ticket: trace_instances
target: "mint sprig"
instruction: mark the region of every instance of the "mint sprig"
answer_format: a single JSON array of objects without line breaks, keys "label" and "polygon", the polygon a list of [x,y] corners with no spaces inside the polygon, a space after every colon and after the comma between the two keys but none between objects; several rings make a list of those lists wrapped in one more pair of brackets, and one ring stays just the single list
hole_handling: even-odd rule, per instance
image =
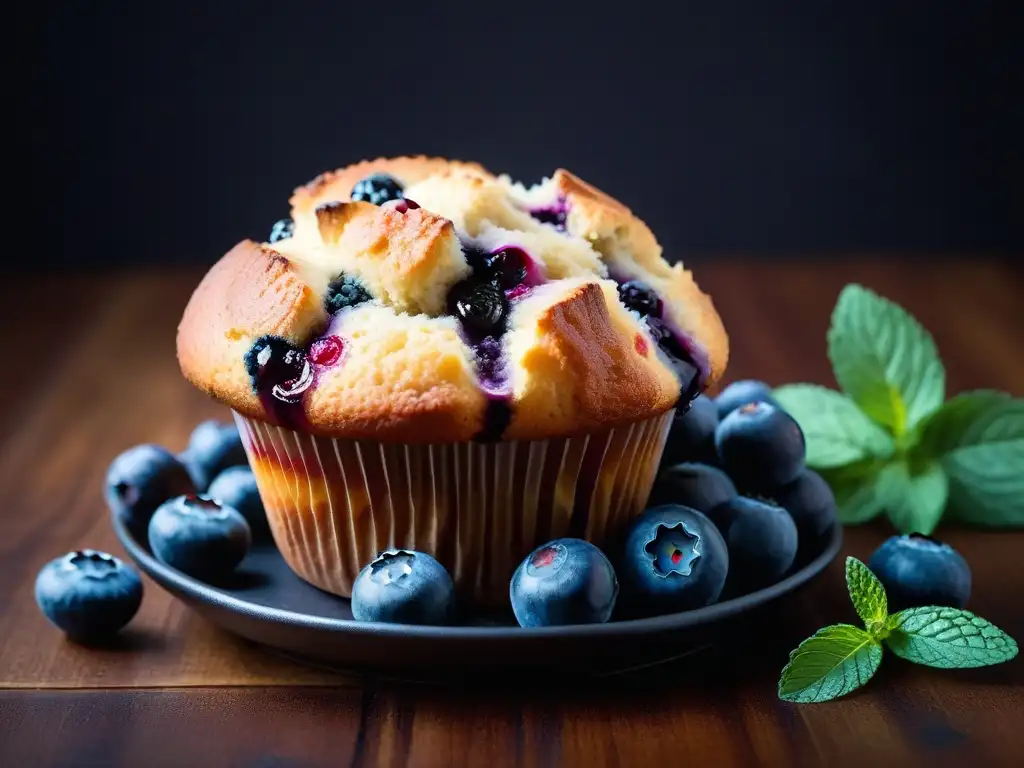
[{"label": "mint sprig", "polygon": [[808,465],[821,473],[836,494],[841,521],[846,524],[864,523],[885,512],[899,532],[931,534],[944,515],[963,522],[992,527],[1024,527],[1024,401],[999,392],[981,391],[963,393],[945,402],[945,371],[935,345],[927,330],[905,310],[862,286],[851,283],[840,293],[827,336],[829,359],[842,392],[810,384],[789,384],[774,391],[775,398],[793,415],[805,433]]},{"label": "mint sprig", "polygon": [[890,615],[884,586],[861,561],[849,556],[846,561],[846,579],[851,600],[865,628],[842,624],[825,627],[799,645],[792,653],[780,677],[778,695],[782,700],[798,703],[818,703],[841,697],[864,685],[876,672],[883,658],[883,645],[902,658],[917,664],[945,669],[970,668],[996,664],[1011,660],[1019,653],[1016,642],[998,627],[966,610],[935,606],[912,608]]}]

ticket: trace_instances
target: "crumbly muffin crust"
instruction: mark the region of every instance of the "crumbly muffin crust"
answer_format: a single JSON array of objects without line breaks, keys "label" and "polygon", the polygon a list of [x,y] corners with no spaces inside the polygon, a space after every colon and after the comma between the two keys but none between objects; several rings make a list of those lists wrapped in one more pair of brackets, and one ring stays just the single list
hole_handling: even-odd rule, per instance
[{"label": "crumbly muffin crust", "polygon": [[[489,173],[477,164],[423,157],[369,160],[318,177],[291,195],[292,235],[271,244],[243,240],[210,269],[188,303],[177,334],[178,356],[183,374],[196,386],[245,416],[328,436],[413,443],[537,439],[587,433],[656,416],[719,379],[728,361],[728,338],[712,303],[681,264],[668,265],[652,232],[622,204],[562,169],[531,189]],[[399,184],[404,198],[379,205],[351,198],[354,185],[374,174],[386,174]],[[658,309],[647,316],[624,297],[622,284],[637,280],[656,297]],[[482,262],[489,271],[511,263],[512,282],[479,277]],[[286,373],[268,384],[266,371],[275,365]]]}]

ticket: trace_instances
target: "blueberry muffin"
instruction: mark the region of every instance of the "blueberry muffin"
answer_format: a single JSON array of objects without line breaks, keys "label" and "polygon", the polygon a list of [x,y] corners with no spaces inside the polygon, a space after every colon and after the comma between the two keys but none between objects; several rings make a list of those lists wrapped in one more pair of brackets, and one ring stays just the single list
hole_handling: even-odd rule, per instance
[{"label": "blueberry muffin", "polygon": [[673,412],[721,377],[728,359],[728,339],[711,301],[681,264],[667,264],[652,232],[625,206],[562,169],[529,189],[471,163],[408,156],[364,162],[319,177],[293,192],[290,217],[273,225],[266,242],[242,241],[213,266],[194,292],[180,324],[176,346],[185,378],[233,410],[267,510],[275,541],[295,573],[324,590],[347,597],[361,568],[386,546],[430,552],[449,569],[463,597],[488,604],[507,600],[508,580],[520,559],[545,540],[571,535],[601,544],[644,508]]}]

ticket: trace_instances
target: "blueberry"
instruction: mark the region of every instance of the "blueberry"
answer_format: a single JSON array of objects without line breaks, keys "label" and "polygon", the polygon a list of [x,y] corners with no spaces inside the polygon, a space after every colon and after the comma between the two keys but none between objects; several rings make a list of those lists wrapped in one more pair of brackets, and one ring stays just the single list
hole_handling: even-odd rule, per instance
[{"label": "blueberry", "polygon": [[626,307],[644,316],[652,315],[659,318],[662,310],[662,302],[656,292],[646,284],[638,280],[634,280],[618,285],[619,298]]},{"label": "blueberry", "polygon": [[111,464],[106,475],[104,494],[108,505],[118,519],[136,535],[140,537],[144,535],[150,519],[157,507],[169,498],[195,492],[196,487],[185,465],[165,448],[151,444],[143,444],[132,448],[117,456]]},{"label": "blueberry", "polygon": [[659,474],[649,501],[650,505],[673,504],[682,505],[707,515],[722,531],[715,510],[739,494],[731,479],[721,470],[712,466],[696,463],[681,463],[667,468]]},{"label": "blueberry", "polygon": [[611,563],[597,547],[581,539],[563,538],[542,545],[525,558],[513,575],[510,584],[510,598],[514,614],[519,624],[524,627],[601,623],[608,622],[614,608],[619,589],[617,578]]},{"label": "blueberry", "polygon": [[325,298],[325,309],[330,314],[334,314],[346,308],[355,306],[372,300],[372,296],[357,278],[342,273],[329,283]]},{"label": "blueberry", "polygon": [[[181,454],[195,482],[195,490],[204,493],[214,478],[223,471],[232,466],[247,466],[247,459],[239,431],[233,423],[227,423],[214,420],[208,420],[197,425],[190,437],[187,449]],[[191,491],[182,491],[164,497],[161,501],[180,495],[184,495]]]},{"label": "blueberry", "polygon": [[502,290],[511,290],[525,282],[533,262],[529,255],[521,248],[509,245],[491,253],[473,245],[463,245],[464,256],[473,273],[471,277],[455,288],[467,290],[477,284],[490,283]]},{"label": "blueberry", "polygon": [[731,559],[730,582],[747,589],[759,588],[775,583],[788,571],[795,561],[799,540],[796,524],[786,510],[767,501],[738,495],[715,511],[726,529],[725,536]]},{"label": "blueberry", "polygon": [[677,504],[666,504],[650,508],[632,522],[628,530],[620,571],[624,593],[629,599],[631,608],[641,613],[659,614],[699,608],[714,603],[722,592],[730,566],[730,556],[722,535],[710,519],[699,511]]},{"label": "blueberry", "polygon": [[759,401],[769,403],[781,409],[781,407],[773,397],[771,387],[766,383],[756,380],[741,380],[729,384],[718,396],[715,400],[718,411],[719,419],[723,419],[731,412],[743,405]]},{"label": "blueberry", "polygon": [[351,607],[354,618],[358,620],[408,624],[441,625],[449,623],[454,611],[454,584],[449,574],[438,561],[426,553],[399,549],[389,549],[381,553],[359,573],[352,590]]},{"label": "blueberry", "polygon": [[269,533],[269,527],[263,502],[260,496],[254,474],[249,467],[230,467],[219,474],[210,485],[207,495],[219,503],[239,511],[249,525],[254,537],[262,537]]},{"label": "blueberry", "polygon": [[671,330],[665,322],[653,316],[647,316],[645,320],[652,338],[667,358],[680,384],[680,403],[685,406],[692,402],[700,391],[700,372],[694,361],[677,336]]},{"label": "blueberry", "polygon": [[273,226],[268,241],[272,244],[281,240],[289,239],[293,236],[294,228],[294,221],[289,218],[278,220]]},{"label": "blueberry", "polygon": [[741,406],[726,416],[716,430],[715,441],[720,465],[740,488],[746,490],[765,490],[774,489],[794,481],[804,468],[806,450],[804,436],[798,424],[788,413],[766,402],[755,402]]},{"label": "blueberry", "polygon": [[143,585],[137,572],[117,558],[98,551],[86,549],[69,553],[48,563],[40,570],[35,582],[35,599],[40,609],[49,621],[66,633],[70,639],[85,643],[101,641],[114,635],[134,617],[141,603],[143,592]]},{"label": "blueberry", "polygon": [[463,244],[463,251],[466,262],[471,269],[474,277],[481,281],[489,281],[491,276],[491,254],[487,251],[473,245]]},{"label": "blueberry", "polygon": [[312,384],[314,379],[312,369],[306,357],[305,352],[283,338],[270,335],[266,335],[257,339],[245,355],[244,362],[246,369],[250,376],[254,392],[263,397],[270,395],[277,403],[294,404],[300,402],[304,393]]},{"label": "blueberry", "polygon": [[494,281],[503,289],[512,289],[524,282],[527,276],[528,256],[519,248],[510,246],[496,252],[489,257],[489,269]]},{"label": "blueberry", "polygon": [[453,288],[449,299],[454,313],[462,322],[467,329],[475,335],[490,335],[501,332],[504,328],[505,319],[509,308],[508,302],[501,288],[491,283],[474,281],[472,278],[456,284]]},{"label": "blueberry", "polygon": [[154,514],[149,526],[149,544],[158,560],[188,575],[201,580],[209,580],[224,577],[234,570],[246,555],[251,543],[251,532],[248,524],[240,512],[204,496],[180,496],[163,504]]},{"label": "blueberry", "polygon": [[662,460],[663,465],[672,464],[683,461],[693,461],[705,463],[715,463],[717,459],[714,442],[715,431],[719,423],[715,403],[703,393],[694,399],[688,410],[682,405],[677,408],[667,440]]},{"label": "blueberry", "polygon": [[397,200],[403,198],[403,187],[397,180],[387,174],[376,173],[356,182],[351,191],[351,201],[366,201],[378,206],[392,200]]},{"label": "blueberry", "polygon": [[966,605],[971,591],[971,571],[965,559],[949,545],[930,537],[915,533],[907,535],[889,537],[870,557],[868,565],[886,588],[890,613],[911,607],[934,605],[961,608]]},{"label": "blueberry", "polygon": [[806,543],[817,540],[832,528],[837,518],[838,509],[834,495],[827,482],[816,472],[805,468],[793,482],[771,492],[771,496],[774,501],[789,512],[797,526],[801,542]]}]

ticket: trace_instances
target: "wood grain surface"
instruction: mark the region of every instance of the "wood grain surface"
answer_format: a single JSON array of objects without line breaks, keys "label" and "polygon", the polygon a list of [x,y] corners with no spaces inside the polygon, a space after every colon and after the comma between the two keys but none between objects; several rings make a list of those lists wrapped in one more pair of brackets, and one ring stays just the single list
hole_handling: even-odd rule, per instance
[{"label": "wood grain surface", "polygon": [[[774,683],[791,647],[826,622],[852,621],[839,561],[806,590],[780,606],[777,620],[751,629],[749,636],[724,638],[716,650],[679,669],[654,669],[632,678],[562,687],[557,680],[447,687],[418,685],[304,666],[243,642],[204,622],[147,580],[143,607],[118,644],[100,651],[73,646],[47,624],[33,605],[32,585],[39,566],[70,549],[89,546],[123,554],[107,523],[100,485],[111,457],[134,443],[152,441],[180,450],[196,421],[227,412],[189,387],[177,374],[173,329],[198,274],[192,271],[64,277],[23,277],[0,285],[0,323],[8,329],[2,361],[6,390],[0,408],[0,765],[112,765],[310,766],[315,765],[843,765],[870,762],[880,765],[1019,765],[1024,749],[1024,661],[976,671],[943,672],[918,668],[889,657],[866,689],[839,702],[800,708],[777,701]],[[976,259],[938,261],[859,258],[830,263],[702,262],[696,272],[727,323],[733,350],[728,377],[833,384],[825,352],[825,329],[838,291],[849,281],[861,282],[908,307],[932,332],[947,366],[950,392],[986,386],[1024,395],[1024,269]],[[1024,640],[1024,534],[942,528],[943,535],[967,557],[975,573],[971,608]],[[847,531],[846,553],[865,558],[889,532],[883,523]]]}]

